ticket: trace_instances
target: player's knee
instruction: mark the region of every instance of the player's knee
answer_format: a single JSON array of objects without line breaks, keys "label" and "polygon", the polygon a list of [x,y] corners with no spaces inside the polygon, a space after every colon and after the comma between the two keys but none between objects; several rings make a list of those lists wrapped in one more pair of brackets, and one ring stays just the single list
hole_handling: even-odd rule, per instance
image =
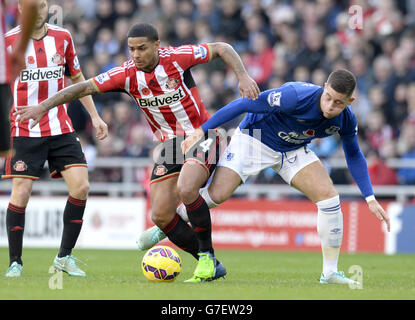
[{"label": "player's knee", "polygon": [[18,182],[14,182],[11,194],[11,201],[14,205],[22,207],[26,206],[29,200],[31,194],[32,186],[31,181],[27,181],[22,179],[22,181]]},{"label": "player's knee", "polygon": [[322,201],[334,198],[339,196],[339,194],[336,189],[332,188],[330,189],[328,189],[320,193],[318,201]]},{"label": "player's knee", "polygon": [[177,188],[179,195],[180,199],[186,204],[190,204],[195,201],[196,201],[199,196],[199,188],[192,186],[194,185],[188,184],[178,184],[178,188]]},{"label": "player's knee", "polygon": [[78,183],[76,188],[74,189],[76,190],[70,190],[70,192],[71,196],[77,199],[85,200],[88,196],[88,195],[90,188],[89,182],[87,180],[83,180]]},{"label": "player's knee", "polygon": [[15,190],[12,191],[11,198],[11,202],[16,205],[21,207],[25,207],[29,200],[31,194],[31,190],[30,188],[26,188],[22,187],[24,188],[19,188]]},{"label": "player's knee", "polygon": [[161,229],[165,228],[170,222],[171,220],[171,215],[166,212],[160,208],[154,207],[152,208],[151,219],[155,225],[156,225]]},{"label": "player's knee", "polygon": [[228,199],[228,196],[217,189],[213,188],[208,188],[208,193],[212,202],[218,205],[224,202]]}]

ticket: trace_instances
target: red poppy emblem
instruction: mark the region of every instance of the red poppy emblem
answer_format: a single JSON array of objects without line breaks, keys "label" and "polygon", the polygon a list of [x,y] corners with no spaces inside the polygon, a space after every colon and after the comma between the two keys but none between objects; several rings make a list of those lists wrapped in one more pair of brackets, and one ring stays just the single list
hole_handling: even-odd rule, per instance
[{"label": "red poppy emblem", "polygon": [[149,95],[150,94],[150,90],[147,88],[143,88],[141,91],[143,95]]}]

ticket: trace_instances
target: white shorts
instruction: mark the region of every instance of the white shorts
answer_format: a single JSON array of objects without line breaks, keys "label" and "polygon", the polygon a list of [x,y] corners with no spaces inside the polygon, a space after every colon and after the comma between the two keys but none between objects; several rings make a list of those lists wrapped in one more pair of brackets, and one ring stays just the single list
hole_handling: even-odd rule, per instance
[{"label": "white shorts", "polygon": [[271,168],[277,172],[289,185],[293,177],[302,169],[311,163],[320,160],[313,151],[304,146],[294,150],[285,152],[278,152],[273,150],[258,140],[247,134],[242,133],[238,128],[233,135],[229,144],[222,155],[217,166],[221,166],[229,168],[237,173],[245,184],[248,176],[255,175],[267,168]]}]

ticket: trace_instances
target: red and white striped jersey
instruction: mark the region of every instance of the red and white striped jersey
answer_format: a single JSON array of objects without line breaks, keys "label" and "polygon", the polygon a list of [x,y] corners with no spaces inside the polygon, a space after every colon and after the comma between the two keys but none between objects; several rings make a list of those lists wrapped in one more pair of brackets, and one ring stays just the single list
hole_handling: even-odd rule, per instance
[{"label": "red and white striped jersey", "polygon": [[[81,70],[71,35],[69,31],[63,28],[46,23],[47,33],[42,39],[38,40],[30,39],[25,53],[26,67],[20,74],[11,84],[14,100],[14,104],[10,113],[11,127],[11,136],[40,137],[57,135],[69,133],[74,131],[72,123],[67,113],[67,105],[61,105],[48,111],[34,128],[30,130],[30,125],[33,120],[29,120],[20,124],[13,114],[15,106],[36,105],[47,99],[55,94],[66,86],[65,76],[65,72],[69,71],[71,78],[75,78],[81,75]],[[6,44],[8,50],[12,50],[15,42],[21,30],[20,25],[6,33]]]},{"label": "red and white striped jersey", "polygon": [[159,47],[159,63],[152,72],[144,72],[137,68],[132,60],[126,61],[122,66],[114,68],[93,78],[95,84],[100,92],[117,91],[127,92],[136,102],[143,112],[152,130],[157,138],[162,141],[176,137],[190,134],[210,117],[200,97],[198,90],[190,72],[191,67],[198,64],[208,62],[210,58],[210,50],[207,44],[199,45],[186,45],[178,47]]},{"label": "red and white striped jersey", "polygon": [[9,59],[6,47],[5,39],[6,29],[6,19],[5,21],[6,11],[5,4],[4,0],[0,0],[0,84],[5,84],[9,83],[10,79],[10,74]]}]

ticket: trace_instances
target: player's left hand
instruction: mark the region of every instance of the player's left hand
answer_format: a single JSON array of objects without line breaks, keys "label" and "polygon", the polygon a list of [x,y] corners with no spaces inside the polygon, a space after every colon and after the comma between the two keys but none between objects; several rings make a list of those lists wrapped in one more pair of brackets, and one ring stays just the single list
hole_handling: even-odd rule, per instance
[{"label": "player's left hand", "polygon": [[377,200],[372,200],[368,202],[368,204],[370,211],[376,215],[379,220],[384,221],[385,221],[387,227],[387,231],[390,232],[390,221],[389,217],[387,213],[378,202]]},{"label": "player's left hand", "polygon": [[45,107],[40,104],[39,105],[29,106],[18,106],[17,105],[16,110],[12,115],[16,116],[20,123],[22,123],[27,120],[32,119],[34,120],[30,126],[30,130],[31,129],[39,123],[43,116],[47,111]]},{"label": "player's left hand", "polygon": [[183,141],[182,141],[181,145],[182,153],[185,155],[195,144],[198,141],[204,136],[204,132],[202,128],[199,127],[190,135]]},{"label": "player's left hand", "polygon": [[92,124],[96,131],[96,138],[100,140],[101,140],[105,139],[108,135],[108,127],[106,123],[98,116],[96,117],[91,118]]},{"label": "player's left hand", "polygon": [[257,99],[259,94],[260,94],[260,90],[256,82],[247,74],[239,78],[238,90],[242,98],[246,98],[245,97],[250,99],[255,100]]}]

